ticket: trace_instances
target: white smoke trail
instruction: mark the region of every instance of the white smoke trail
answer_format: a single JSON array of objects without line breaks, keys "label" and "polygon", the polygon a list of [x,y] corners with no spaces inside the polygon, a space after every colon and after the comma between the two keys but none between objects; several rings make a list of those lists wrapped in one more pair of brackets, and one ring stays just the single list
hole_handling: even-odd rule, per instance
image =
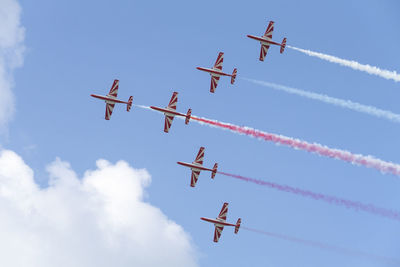
[{"label": "white smoke trail", "polygon": [[387,110],[383,110],[372,106],[364,105],[359,103],[332,97],[323,94],[319,94],[302,90],[295,88],[277,84],[268,82],[262,81],[246,78],[241,78],[244,80],[250,81],[250,82],[288,93],[297,95],[311,99],[317,100],[326,103],[349,109],[359,112],[371,115],[377,117],[387,119],[394,122],[400,123],[400,115]]},{"label": "white smoke trail", "polygon": [[144,109],[152,110],[150,107],[142,105],[134,104],[133,105],[133,106],[138,107]]},{"label": "white smoke trail", "polygon": [[337,57],[321,53],[303,49],[287,45],[287,47],[297,51],[301,52],[310,56],[316,57],[330,62],[335,63],[352,68],[352,69],[366,72],[372,75],[376,75],[386,79],[390,79],[399,82],[400,80],[400,75],[395,71],[390,71],[366,64],[362,64],[355,61],[351,60],[342,59]]}]

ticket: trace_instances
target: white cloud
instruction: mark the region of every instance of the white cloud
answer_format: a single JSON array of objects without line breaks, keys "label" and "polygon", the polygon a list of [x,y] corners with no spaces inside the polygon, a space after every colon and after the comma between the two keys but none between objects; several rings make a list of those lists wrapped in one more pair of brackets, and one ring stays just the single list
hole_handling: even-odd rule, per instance
[{"label": "white cloud", "polygon": [[15,68],[21,66],[23,62],[23,57],[24,47],[23,43],[25,34],[25,30],[20,24],[20,20],[21,8],[16,0],[0,0],[0,80],[0,128],[3,128],[12,117],[14,112],[14,98],[11,89],[13,85],[12,73]]},{"label": "white cloud", "polygon": [[97,169],[86,171],[82,179],[79,179],[68,163],[57,159],[48,166],[49,184],[48,188],[41,188],[35,183],[33,170],[14,152],[3,149],[0,153],[0,222],[0,266],[60,267],[121,266],[197,266],[197,255],[190,238],[183,228],[170,220],[157,208],[143,201],[145,193],[144,188],[150,184],[151,178],[146,170],[133,168],[123,161],[112,164],[105,160],[97,160]]}]

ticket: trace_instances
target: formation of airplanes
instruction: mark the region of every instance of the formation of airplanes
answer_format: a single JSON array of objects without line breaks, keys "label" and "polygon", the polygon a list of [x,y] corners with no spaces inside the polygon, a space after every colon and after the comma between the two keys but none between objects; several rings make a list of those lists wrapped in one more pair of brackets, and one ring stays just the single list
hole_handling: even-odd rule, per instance
[{"label": "formation of airplanes", "polygon": [[[178,93],[174,91],[167,107],[163,108],[160,107],[150,106],[151,109],[164,113],[165,117],[164,128],[164,132],[168,133],[175,116],[185,117],[185,124],[188,124],[191,118],[192,110],[189,108],[186,114],[177,112],[176,108],[178,100]],[[106,96],[94,94],[91,94],[92,97],[103,100],[106,104],[105,119],[110,120],[115,104],[118,103],[127,105],[127,111],[129,112],[133,103],[133,98],[131,95],[127,102],[117,99],[119,84],[119,80],[115,79],[109,92]],[[203,166],[204,154],[205,147],[201,147],[195,159],[192,163],[181,162],[177,162],[178,164],[191,169],[191,175],[190,186],[194,188],[196,184],[201,171],[211,171],[211,178],[214,179],[218,168],[218,163],[214,164],[213,168],[208,168]],[[197,67],[198,70],[204,71],[210,74],[211,78],[210,92],[214,93],[218,84],[220,77],[225,76],[231,77],[231,84],[234,84],[237,74],[237,70],[235,67],[231,75],[222,71],[224,53],[220,52],[214,65],[212,68]],[[213,241],[217,243],[225,226],[234,226],[234,233],[237,234],[241,224],[241,217],[237,220],[236,224],[226,222],[226,220],[228,209],[228,203],[224,203],[222,208],[217,218],[215,219],[200,217],[201,220],[214,224],[215,228]],[[271,45],[275,45],[280,46],[280,53],[283,53],[286,46],[286,38],[283,39],[282,43],[279,43],[272,41],[272,35],[274,28],[274,22],[270,21],[268,26],[263,36],[260,37],[251,35],[246,36],[250,38],[259,41],[261,45],[261,48],[259,60],[263,61]]]}]

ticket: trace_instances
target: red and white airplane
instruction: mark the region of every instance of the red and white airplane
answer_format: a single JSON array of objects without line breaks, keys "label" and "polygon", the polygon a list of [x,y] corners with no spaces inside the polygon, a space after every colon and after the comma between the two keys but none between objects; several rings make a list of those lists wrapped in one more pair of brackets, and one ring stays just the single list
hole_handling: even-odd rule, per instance
[{"label": "red and white airplane", "polygon": [[192,172],[191,177],[191,181],[190,186],[194,188],[196,184],[200,173],[202,171],[210,171],[211,173],[211,177],[213,180],[217,172],[218,164],[219,163],[215,163],[213,169],[203,167],[204,152],[205,148],[204,147],[200,147],[200,149],[196,157],[195,161],[191,163],[181,162],[176,162],[179,164],[183,166],[191,168]]},{"label": "red and white airplane", "polygon": [[215,219],[201,217],[200,219],[214,224],[215,228],[214,235],[214,242],[218,242],[224,228],[224,226],[231,226],[235,227],[234,233],[237,234],[241,224],[241,218],[238,219],[236,224],[227,223],[226,220],[228,209],[228,203],[224,203],[222,208],[217,218]]},{"label": "red and white airplane", "polygon": [[105,119],[109,121],[113,110],[116,102],[117,103],[127,104],[127,111],[129,112],[131,108],[133,100],[133,98],[131,95],[127,103],[126,101],[118,100],[117,97],[119,84],[119,80],[115,79],[111,88],[107,96],[97,95],[95,94],[91,94],[92,97],[100,99],[105,101],[106,103]]},{"label": "red and white airplane", "polygon": [[224,53],[220,52],[216,61],[212,69],[209,68],[197,67],[197,69],[203,71],[208,72],[211,76],[211,80],[210,93],[214,93],[219,81],[221,75],[222,76],[230,76],[231,78],[231,84],[234,84],[236,76],[237,76],[237,70],[235,67],[232,73],[232,75],[222,72],[223,59]]},{"label": "red and white airplane", "polygon": [[268,26],[264,35],[260,37],[251,35],[246,36],[250,38],[259,41],[261,44],[261,48],[259,60],[264,62],[264,59],[271,44],[280,46],[280,53],[283,53],[286,46],[286,38],[284,38],[281,44],[276,42],[272,41],[272,35],[274,28],[274,22],[270,21]]},{"label": "red and white airplane", "polygon": [[162,108],[153,106],[150,106],[150,108],[164,113],[165,117],[164,132],[168,133],[171,126],[173,120],[175,116],[179,116],[186,117],[185,122],[185,124],[188,124],[191,117],[191,109],[189,108],[187,112],[187,114],[180,113],[176,111],[176,107],[178,99],[177,97],[178,93],[174,92],[168,105],[166,108]]}]

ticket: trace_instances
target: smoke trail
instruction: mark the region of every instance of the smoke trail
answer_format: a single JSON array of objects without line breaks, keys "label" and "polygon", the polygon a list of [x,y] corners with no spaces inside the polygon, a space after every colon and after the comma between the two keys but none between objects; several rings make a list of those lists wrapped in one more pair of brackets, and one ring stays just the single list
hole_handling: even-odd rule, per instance
[{"label": "smoke trail", "polygon": [[375,260],[380,261],[391,264],[395,264],[399,267],[400,261],[397,259],[391,258],[360,251],[353,250],[345,248],[339,247],[324,243],[315,241],[307,240],[299,238],[286,235],[269,232],[256,229],[247,227],[241,226],[241,229],[245,229],[245,230],[265,235],[271,237],[288,241],[306,245],[323,249],[329,250],[340,253],[345,254],[352,256]]},{"label": "smoke trail", "polygon": [[133,105],[133,106],[138,107],[144,109],[152,110],[150,107],[142,105],[134,104]]},{"label": "smoke trail", "polygon": [[328,96],[323,94],[319,94],[281,85],[273,83],[251,79],[246,78],[242,78],[242,79],[264,86],[277,90],[282,91],[289,93],[316,100],[330,104],[353,110],[359,112],[368,114],[377,117],[384,118],[390,120],[394,122],[400,123],[400,114],[393,113],[393,112],[376,108],[376,107],[365,105],[347,100],[340,99]]},{"label": "smoke trail", "polygon": [[201,124],[205,124],[211,126],[228,130],[235,133],[247,135],[266,141],[270,141],[275,143],[285,145],[297,149],[303,150],[324,156],[342,160],[354,164],[376,169],[385,173],[389,173],[400,176],[400,165],[375,158],[371,156],[366,156],[359,154],[352,154],[351,152],[343,150],[330,148],[317,143],[309,143],[305,141],[284,136],[270,133],[243,126],[239,126],[214,120],[192,116],[191,119]]},{"label": "smoke trail", "polygon": [[355,61],[351,60],[342,59],[337,57],[321,53],[303,49],[287,45],[291,49],[301,52],[310,56],[317,57],[324,60],[342,65],[348,67],[352,68],[352,69],[366,72],[372,75],[376,75],[386,79],[391,79],[397,82],[400,82],[400,75],[395,71],[390,71],[366,64],[362,64]]},{"label": "smoke trail", "polygon": [[226,176],[238,179],[244,181],[253,183],[275,189],[281,191],[303,196],[317,200],[323,201],[328,203],[346,207],[347,208],[351,208],[357,210],[359,210],[391,219],[395,220],[400,221],[400,212],[395,211],[384,208],[377,207],[371,204],[364,204],[359,202],[343,199],[336,197],[317,193],[310,191],[270,182],[252,178],[242,176],[228,173],[218,171],[218,173]]},{"label": "smoke trail", "polygon": [[[257,138],[261,140],[274,142],[274,143],[288,146],[293,148],[302,150],[328,157],[342,160],[354,164],[376,169],[384,173],[390,173],[394,175],[400,176],[400,165],[375,158],[372,156],[366,156],[359,154],[354,154],[348,151],[330,148],[317,143],[309,143],[305,141],[284,136],[270,133],[243,126],[239,126],[231,124],[194,116],[190,116],[192,120],[199,123],[214,127],[228,130],[232,132]],[[142,107],[148,110],[148,107],[144,106],[136,105],[138,107]]]}]

